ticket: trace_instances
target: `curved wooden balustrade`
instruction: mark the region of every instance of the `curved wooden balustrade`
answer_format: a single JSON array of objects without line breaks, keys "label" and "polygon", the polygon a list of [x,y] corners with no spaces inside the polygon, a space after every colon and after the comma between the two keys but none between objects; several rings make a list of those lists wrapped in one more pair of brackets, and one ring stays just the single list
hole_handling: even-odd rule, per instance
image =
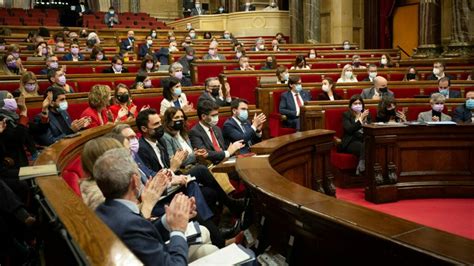
[{"label": "curved wooden balustrade", "polygon": [[266,140],[251,148],[255,153],[270,153],[270,157],[237,158],[236,169],[249,188],[258,214],[257,219],[261,225],[259,229],[258,250],[262,251],[270,244],[275,251],[287,256],[290,263],[295,265],[353,263],[373,263],[401,265],[405,263],[410,265],[419,264],[474,264],[474,241],[442,231],[431,228],[336,199],[313,190],[313,184],[306,181],[317,179],[319,173],[324,172],[325,162],[310,155],[320,152],[324,154],[328,146],[332,145],[333,131],[323,130],[313,130]]},{"label": "curved wooden balustrade", "polygon": [[[71,237],[84,254],[86,262],[92,265],[143,265],[135,256],[111,230],[83,203],[82,199],[73,192],[60,176],[48,176],[36,178],[36,182],[50,205]],[[60,172],[72,159],[81,154],[83,146],[88,140],[101,136],[109,132],[113,127],[113,125],[106,125],[101,127],[91,129],[81,132],[81,136],[71,139],[64,139],[52,145],[44,150],[34,164],[37,165],[56,163]]]}]

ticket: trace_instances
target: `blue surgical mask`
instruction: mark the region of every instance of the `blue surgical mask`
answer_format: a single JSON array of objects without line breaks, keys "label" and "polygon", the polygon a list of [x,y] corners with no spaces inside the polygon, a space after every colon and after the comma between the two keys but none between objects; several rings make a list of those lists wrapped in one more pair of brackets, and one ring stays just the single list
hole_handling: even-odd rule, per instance
[{"label": "blue surgical mask", "polygon": [[297,92],[301,92],[303,88],[301,84],[297,84],[296,83],[295,88]]},{"label": "blue surgical mask", "polygon": [[182,94],[182,90],[179,86],[178,88],[175,88],[173,94],[176,96],[180,96]]},{"label": "blue surgical mask", "polygon": [[68,108],[68,103],[67,101],[63,101],[59,103],[59,107],[56,109],[59,111],[66,111]]},{"label": "blue surgical mask", "polygon": [[238,116],[239,120],[241,120],[243,122],[247,120],[248,118],[248,110],[240,110]]},{"label": "blue surgical mask", "polygon": [[466,102],[466,108],[471,109],[469,110],[474,110],[474,99],[467,99]]},{"label": "blue surgical mask", "polygon": [[449,92],[449,89],[439,89],[439,93],[445,96],[448,96]]}]

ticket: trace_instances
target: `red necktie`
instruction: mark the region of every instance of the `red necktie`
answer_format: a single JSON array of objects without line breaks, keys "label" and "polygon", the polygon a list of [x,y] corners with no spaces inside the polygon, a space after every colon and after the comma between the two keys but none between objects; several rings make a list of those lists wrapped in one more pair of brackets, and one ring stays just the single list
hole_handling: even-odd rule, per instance
[{"label": "red necktie", "polygon": [[221,151],[221,149],[219,145],[216,137],[212,128],[210,127],[209,129],[210,133],[213,146],[216,152],[217,151]]},{"label": "red necktie", "polygon": [[299,107],[303,106],[302,102],[301,101],[298,93],[295,94],[296,100],[296,101]]}]

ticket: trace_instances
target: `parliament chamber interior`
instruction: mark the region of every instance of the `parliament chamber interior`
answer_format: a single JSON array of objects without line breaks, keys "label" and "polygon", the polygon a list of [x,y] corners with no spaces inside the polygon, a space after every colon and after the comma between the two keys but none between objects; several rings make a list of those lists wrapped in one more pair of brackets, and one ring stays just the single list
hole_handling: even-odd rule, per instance
[{"label": "parliament chamber interior", "polygon": [[474,5],[468,0],[124,0],[2,0],[0,8],[0,265],[330,265],[351,264],[410,265],[474,265]]}]

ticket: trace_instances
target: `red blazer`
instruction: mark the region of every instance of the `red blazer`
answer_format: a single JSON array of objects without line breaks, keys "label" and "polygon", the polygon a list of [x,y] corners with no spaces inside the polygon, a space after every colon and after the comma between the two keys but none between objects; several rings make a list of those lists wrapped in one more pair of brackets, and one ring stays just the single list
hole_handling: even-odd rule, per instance
[{"label": "red blazer", "polygon": [[102,110],[100,115],[102,116],[103,123],[102,125],[99,119],[99,114],[97,110],[90,107],[87,107],[82,113],[80,118],[88,116],[91,118],[91,122],[89,126],[86,128],[92,128],[100,126],[105,124],[110,121],[109,120],[107,114],[108,109],[105,108]]},{"label": "red blazer", "polygon": [[[111,106],[110,107],[109,109],[113,115],[115,121],[116,118],[117,120],[119,110],[121,109],[121,105],[119,104],[115,104]],[[134,118],[136,118],[138,114],[138,109],[137,107],[134,113],[132,113],[132,114]],[[130,110],[135,106],[132,102],[128,107],[129,113],[130,115]],[[127,120],[129,116],[124,116],[121,120],[121,121],[125,121]]]}]

